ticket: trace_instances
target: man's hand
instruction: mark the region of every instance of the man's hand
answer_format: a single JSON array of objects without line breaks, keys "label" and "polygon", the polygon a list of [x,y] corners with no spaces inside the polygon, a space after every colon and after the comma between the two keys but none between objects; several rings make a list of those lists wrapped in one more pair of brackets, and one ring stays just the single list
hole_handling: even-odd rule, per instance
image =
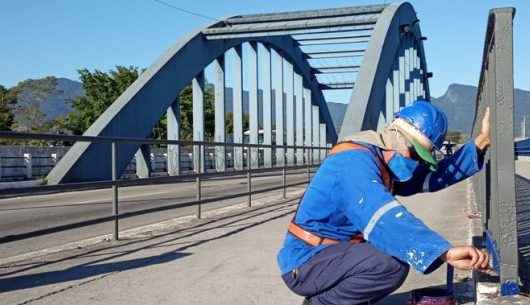
[{"label": "man's hand", "polygon": [[484,151],[490,144],[490,111],[489,107],[487,107],[482,120],[482,126],[481,131],[477,137],[475,139],[475,143],[476,147],[482,151]]},{"label": "man's hand", "polygon": [[485,252],[471,246],[461,246],[459,247],[455,247],[450,249],[445,253],[441,257],[442,260],[453,266],[458,269],[467,270],[489,270],[489,255]]}]

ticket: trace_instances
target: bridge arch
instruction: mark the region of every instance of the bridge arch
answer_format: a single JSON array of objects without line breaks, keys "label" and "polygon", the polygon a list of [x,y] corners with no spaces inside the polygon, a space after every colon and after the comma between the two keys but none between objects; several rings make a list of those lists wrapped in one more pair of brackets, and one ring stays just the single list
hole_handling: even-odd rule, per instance
[{"label": "bridge arch", "polygon": [[[178,110],[175,104],[182,89],[192,83],[194,90],[194,107],[202,108],[204,69],[213,62],[217,71],[224,73],[224,53],[235,48],[241,65],[241,44],[250,43],[257,60],[258,44],[281,60],[288,62],[293,71],[293,83],[299,82],[288,90],[282,83],[280,98],[293,108],[286,110],[287,140],[277,136],[277,144],[306,146],[337,142],[337,133],[326,104],[324,90],[353,89],[351,99],[341,129],[341,133],[376,127],[380,122],[381,113],[389,112],[389,101],[379,91],[389,89],[385,85],[398,57],[398,71],[404,75],[405,68],[410,68],[420,81],[415,87],[406,82],[407,86],[399,89],[399,95],[419,88],[422,83],[424,94],[428,96],[428,85],[420,70],[412,64],[400,67],[398,51],[411,49],[418,50],[420,61],[416,66],[426,69],[419,29],[412,6],[407,3],[388,5],[378,5],[308,11],[236,16],[209,25],[190,34],[176,43],[159,58],[107,109],[84,134],[89,136],[148,137],[153,127],[167,111],[169,120],[177,121]],[[103,180],[111,178],[111,148],[109,144],[77,142],[51,171],[47,178],[49,183]],[[257,103],[258,87],[256,62],[251,76],[250,109],[250,143],[257,143],[258,125]],[[124,170],[139,148],[139,144],[120,144],[118,152],[118,174]],[[315,66],[313,60],[347,57],[362,57],[362,65]],[[346,82],[324,82],[321,77],[327,73],[346,73],[356,73],[357,79]],[[409,25],[406,33],[414,33],[416,48],[404,47],[401,36],[405,24]],[[366,49],[334,49],[328,46],[346,42],[361,45],[368,42]],[[204,131],[203,127],[194,130],[194,140],[203,141]],[[297,117],[312,118],[303,123],[299,119],[294,127],[292,112],[296,112]],[[313,45],[326,45],[325,51],[308,51]],[[216,132],[215,142],[222,142],[226,139]],[[288,163],[294,162],[293,152],[287,152]],[[270,127],[264,144],[271,144]],[[224,103],[224,83],[223,92],[216,92],[216,102],[220,95]],[[178,140],[178,134],[168,128],[168,133]],[[300,105],[290,103],[297,95]],[[216,129],[225,121],[216,119]],[[241,84],[235,92],[240,95],[243,88]],[[296,155],[297,164],[304,157]],[[271,58],[269,69],[269,78],[273,63]],[[265,90],[265,94],[272,95],[273,90]],[[201,115],[198,109],[195,114],[200,120]],[[224,82],[224,76],[220,76],[217,81]],[[242,142],[242,136],[238,138],[234,142]],[[217,169],[226,167],[219,163]],[[392,60],[386,59],[390,53]]]},{"label": "bridge arch", "polygon": [[419,22],[411,3],[405,2],[388,6],[382,13],[376,25],[357,78],[357,85],[353,90],[341,129],[339,138],[343,138],[357,131],[369,129],[376,130],[392,119],[392,115],[402,107],[409,104],[418,98],[430,99],[427,68],[423,43]]}]

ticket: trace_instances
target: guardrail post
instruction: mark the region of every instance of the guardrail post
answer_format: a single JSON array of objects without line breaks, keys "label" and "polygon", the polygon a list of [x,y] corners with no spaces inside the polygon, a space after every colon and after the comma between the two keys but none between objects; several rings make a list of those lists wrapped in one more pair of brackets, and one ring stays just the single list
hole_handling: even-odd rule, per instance
[{"label": "guardrail post", "polygon": [[32,178],[32,155],[29,153],[24,153],[24,160],[26,176],[28,179]]},{"label": "guardrail post", "polygon": [[52,162],[54,166],[57,164],[58,158],[58,154],[56,153],[52,153],[51,156]]},{"label": "guardrail post", "polygon": [[[285,199],[287,198],[286,193],[286,162],[285,157],[286,159],[286,155],[287,154],[283,153],[283,161],[282,174],[283,192],[283,198]],[[285,149],[284,151],[286,151]]]},{"label": "guardrail post", "polygon": [[[197,150],[194,150],[194,152],[197,152],[197,158],[198,162],[195,163],[195,168],[194,168],[196,175],[196,189],[197,211],[197,218],[200,219],[202,218],[202,200],[201,183],[201,179],[200,174],[202,173],[201,166],[202,162],[201,158],[202,154],[202,146],[200,143]],[[195,160],[195,155],[194,158]]]},{"label": "guardrail post", "polygon": [[252,158],[251,147],[249,144],[248,151],[247,165],[248,169],[247,174],[248,194],[248,207],[251,207],[252,205],[251,201],[252,185],[252,180],[251,182],[252,174],[251,172],[252,168]]},{"label": "guardrail post", "polygon": [[112,141],[111,154],[112,154],[111,158],[112,166],[112,192],[113,214],[114,222],[113,239],[117,241],[119,238],[119,220],[118,199],[118,195],[117,172],[117,149],[118,149],[116,141]]},{"label": "guardrail post", "polygon": [[311,179],[311,156],[310,158],[311,149],[309,148],[307,148],[306,158],[307,164],[307,174],[308,184],[310,183]]}]

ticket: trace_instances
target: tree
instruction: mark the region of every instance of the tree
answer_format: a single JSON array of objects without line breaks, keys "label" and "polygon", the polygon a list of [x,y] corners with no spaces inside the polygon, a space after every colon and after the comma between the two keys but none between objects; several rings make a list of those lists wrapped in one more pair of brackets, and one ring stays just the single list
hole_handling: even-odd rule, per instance
[{"label": "tree", "polygon": [[16,107],[14,108],[15,120],[13,129],[17,131],[26,132],[39,132],[46,131],[46,122],[47,124],[46,116],[41,110],[42,103],[46,101],[50,94],[57,87],[57,80],[54,76],[50,76],[40,79],[29,79],[18,83],[15,87],[11,88],[12,94],[16,96],[18,102]]},{"label": "tree", "polygon": [[65,119],[64,126],[74,134],[83,134],[109,106],[136,80],[141,72],[138,67],[130,66],[129,67],[117,66],[115,70],[112,70],[107,73],[97,70],[92,72],[85,68],[78,71],[86,94],[73,100],[72,105],[73,110]]},{"label": "tree", "polygon": [[14,90],[7,90],[4,86],[0,85],[0,131],[10,131],[14,121],[14,117],[12,109],[13,105],[15,105],[17,101],[17,96],[14,92]]}]

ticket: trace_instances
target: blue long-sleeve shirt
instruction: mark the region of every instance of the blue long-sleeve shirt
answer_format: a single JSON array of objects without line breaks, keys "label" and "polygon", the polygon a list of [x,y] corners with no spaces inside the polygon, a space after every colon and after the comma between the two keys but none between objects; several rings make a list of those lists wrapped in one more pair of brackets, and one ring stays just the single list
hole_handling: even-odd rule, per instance
[{"label": "blue long-sleeve shirt", "polygon": [[[302,199],[295,217],[295,222],[304,229],[323,237],[346,241],[356,234],[363,233],[365,239],[381,251],[408,263],[419,272],[428,273],[437,268],[441,263],[439,257],[451,247],[450,243],[438,234],[430,229],[403,206],[383,183],[376,156],[381,153],[379,148],[369,145],[370,150],[348,150],[329,156],[313,178]],[[474,142],[470,141],[453,155],[440,162],[437,171],[431,172],[424,166],[419,167],[414,174],[414,178],[405,183],[395,183],[394,192],[399,195],[411,195],[419,192],[436,191],[458,182],[476,173],[482,166],[482,156],[478,153]],[[328,245],[311,246],[287,232],[284,243],[277,256],[278,263],[282,274],[290,271],[303,264]]]}]

